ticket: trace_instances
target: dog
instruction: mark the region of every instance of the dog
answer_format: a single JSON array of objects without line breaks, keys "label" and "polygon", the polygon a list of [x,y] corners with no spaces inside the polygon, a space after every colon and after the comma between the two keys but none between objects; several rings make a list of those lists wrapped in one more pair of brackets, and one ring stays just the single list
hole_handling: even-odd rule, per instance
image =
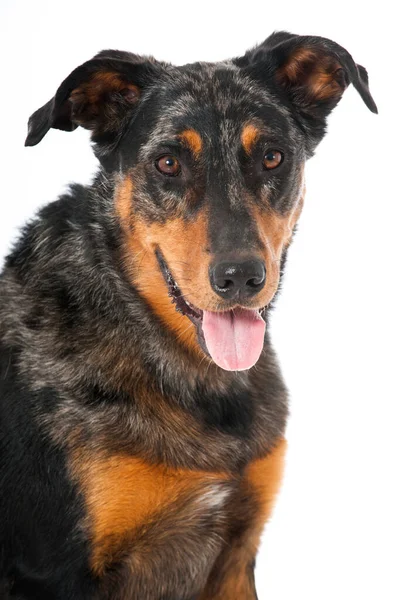
[{"label": "dog", "polygon": [[62,82],[54,97],[30,117],[26,146],[35,146],[51,128],[70,132],[79,126],[89,129],[100,168],[91,186],[72,185],[67,193],[42,209],[26,227],[6,261],[0,280],[0,598],[24,600],[255,600],[254,564],[260,537],[278,491],[284,461],[287,394],[266,327],[280,283],[286,256],[305,199],[304,166],[325,134],[326,119],[351,82],[371,112],[378,112],[369,90],[367,73],[344,48],[326,38],[277,32],[243,56],[220,63],[196,63],[178,67],[124,51],[104,50],[77,68]]}]

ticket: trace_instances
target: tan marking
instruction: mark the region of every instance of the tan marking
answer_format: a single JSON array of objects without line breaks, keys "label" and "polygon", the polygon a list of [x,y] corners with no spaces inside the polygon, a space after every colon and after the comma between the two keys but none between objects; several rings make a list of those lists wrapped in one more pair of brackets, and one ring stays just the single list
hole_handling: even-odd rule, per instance
[{"label": "tan marking", "polygon": [[304,187],[302,187],[301,193],[292,209],[284,215],[278,213],[270,207],[266,210],[255,205],[252,209],[252,213],[257,224],[258,234],[263,246],[263,250],[261,256],[266,266],[266,285],[258,296],[257,301],[261,306],[269,304],[278,288],[280,276],[280,263],[283,251],[290,244],[295,225],[299,218],[303,206],[304,192]]},{"label": "tan marking", "polygon": [[202,352],[198,346],[196,330],[194,326],[187,317],[176,311],[175,306],[171,301],[165,281],[155,256],[155,249],[160,248],[174,279],[178,283],[180,291],[188,301],[198,307],[198,303],[195,299],[197,294],[202,292],[208,281],[208,266],[209,258],[205,255],[207,222],[204,216],[199,216],[194,223],[189,224],[180,219],[169,221],[164,225],[154,224],[148,226],[135,219],[133,236],[129,240],[129,246],[131,250],[138,258],[139,262],[132,266],[132,274],[137,288],[160,318],[177,333],[178,337],[197,352]]},{"label": "tan marking", "polygon": [[[100,575],[112,561],[114,556],[121,550],[128,537],[133,535],[136,529],[150,523],[152,519],[162,518],[162,513],[172,509],[178,501],[193,497],[198,499],[215,484],[228,480],[228,474],[200,471],[193,471],[186,469],[174,469],[161,465],[150,465],[140,458],[115,455],[107,457],[78,454],[73,461],[73,471],[82,488],[88,513],[87,524],[92,546],[91,567],[96,575]],[[193,510],[198,510],[198,502],[193,504]]]},{"label": "tan marking", "polygon": [[302,74],[303,68],[306,63],[310,64],[318,59],[313,50],[305,48],[297,48],[288,58],[284,65],[277,70],[277,78],[282,82],[288,82],[295,85]]},{"label": "tan marking", "polygon": [[253,124],[249,124],[244,126],[241,135],[241,141],[245,151],[249,155],[253,146],[259,137],[260,133],[259,129]]},{"label": "tan marking", "polygon": [[[187,222],[180,218],[168,221],[164,224],[156,223],[148,224],[133,214],[133,206],[132,202],[133,186],[130,176],[127,176],[118,187],[115,196],[115,205],[125,233],[124,262],[129,276],[141,294],[164,323],[174,331],[179,339],[198,354],[204,355],[197,342],[196,329],[188,318],[177,311],[168,294],[168,290],[155,255],[155,250],[159,247],[183,295],[194,305],[200,308],[206,297],[206,286],[208,286],[208,294],[212,293],[208,279],[208,271],[209,257],[206,252],[207,242],[207,216],[202,212],[194,222]],[[197,293],[202,293],[202,302],[197,302]]]},{"label": "tan marking", "polygon": [[[220,556],[210,577],[208,585],[199,600],[225,600],[250,599],[254,598],[254,587],[249,568],[257,552],[262,532],[267,521],[270,517],[282,478],[286,448],[286,439],[281,439],[270,453],[265,457],[254,461],[247,467],[241,487],[241,493],[247,496],[253,496],[256,508],[252,512],[247,509],[246,514],[250,520],[249,525],[243,534],[237,539],[233,540]],[[240,517],[233,512],[231,518],[234,526],[234,517]]]},{"label": "tan marking", "polygon": [[105,95],[111,92],[118,92],[123,93],[129,90],[130,94],[129,101],[131,102],[140,97],[140,91],[138,87],[123,80],[120,74],[113,72],[101,71],[93,74],[89,81],[81,84],[71,92],[69,100],[74,104],[90,105],[90,110],[85,106],[81,116],[77,115],[74,119],[77,123],[84,122],[91,119],[97,115],[100,109],[100,105],[105,101]]},{"label": "tan marking", "polygon": [[335,72],[342,67],[335,58],[321,51],[318,52],[313,49],[305,48],[299,48],[290,56],[286,62],[277,72],[277,79],[281,84],[291,86],[299,85],[307,89],[308,96],[310,101],[322,100],[334,97],[340,97],[343,92],[341,85],[335,80]]},{"label": "tan marking", "polygon": [[284,461],[287,447],[287,443],[285,439],[281,439],[278,444],[274,447],[273,451],[264,458],[257,459],[250,464],[247,470],[248,485],[255,495],[258,502],[259,508],[255,521],[253,530],[250,536],[250,547],[252,552],[256,552],[265,523],[270,518],[281,483],[284,467]]},{"label": "tan marking", "polygon": [[196,131],[192,129],[188,129],[184,131],[179,136],[182,140],[189,148],[195,156],[199,156],[202,150],[202,140],[200,134]]},{"label": "tan marking", "polygon": [[[138,290],[161,320],[174,331],[179,340],[198,355],[203,357],[203,353],[197,341],[196,329],[189,319],[177,311],[168,294],[168,289],[156,259],[155,250],[160,249],[176,282],[184,298],[194,306],[203,310],[220,310],[222,302],[210,285],[208,270],[211,258],[208,249],[208,219],[206,211],[202,210],[192,222],[179,217],[162,223],[147,223],[134,212],[133,184],[131,175],[127,175],[116,188],[115,199],[116,212],[124,230],[123,261],[128,276]],[[302,207],[302,194],[292,209],[283,216],[271,208],[265,209],[254,205],[251,210],[256,221],[262,246],[257,255],[265,261],[267,272],[266,285],[255,298],[253,308],[260,308],[270,303],[278,287],[280,272],[280,261],[283,250],[290,243],[292,232]]]},{"label": "tan marking", "polygon": [[134,190],[133,181],[131,176],[127,176],[124,180],[123,184],[118,188],[118,192],[115,197],[115,201],[116,211],[119,217],[123,227],[125,231],[129,231],[131,226],[132,207],[133,199],[133,188]]}]

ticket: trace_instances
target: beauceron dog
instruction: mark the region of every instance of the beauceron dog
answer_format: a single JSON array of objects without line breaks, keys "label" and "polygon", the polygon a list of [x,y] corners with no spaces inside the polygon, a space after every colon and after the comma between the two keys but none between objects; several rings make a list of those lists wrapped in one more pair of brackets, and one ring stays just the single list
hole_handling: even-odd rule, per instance
[{"label": "beauceron dog", "polygon": [[378,112],[368,89],[367,72],[341,47],[328,39],[278,32],[241,57],[212,64],[199,62],[178,67],[127,52],[106,49],[74,70],[62,83],[53,98],[30,117],[26,146],[36,145],[51,128],[71,131],[80,126],[90,129],[100,169],[91,186],[72,185],[69,192],[41,210],[26,227],[6,261],[0,280],[0,579],[1,599],[38,600],[255,600],[254,567],[259,538],[278,489],[284,455],[287,394],[267,332],[270,305],[277,292],[286,255],[302,207],[304,195],[304,165],[325,133],[326,118],[351,82],[371,111]]}]

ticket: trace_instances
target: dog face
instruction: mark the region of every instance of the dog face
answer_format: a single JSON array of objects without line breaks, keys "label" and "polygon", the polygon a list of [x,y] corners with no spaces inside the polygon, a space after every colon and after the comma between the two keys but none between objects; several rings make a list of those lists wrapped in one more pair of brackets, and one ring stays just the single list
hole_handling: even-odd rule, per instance
[{"label": "dog face", "polygon": [[195,354],[210,356],[221,367],[228,370],[246,370],[256,363],[262,351],[265,332],[264,311],[273,298],[279,285],[281,265],[302,207],[304,195],[304,164],[324,135],[327,116],[338,102],[348,84],[352,82],[371,111],[377,111],[368,89],[367,74],[342,47],[324,38],[296,36],[282,32],[272,35],[261,45],[240,58],[216,64],[199,63],[177,67],[122,52],[104,51],[74,71],[61,85],[54,98],[31,117],[27,145],[37,144],[50,127],[71,130],[79,125],[91,129],[96,153],[114,184],[114,212],[120,227],[123,267],[132,283],[159,318]]}]

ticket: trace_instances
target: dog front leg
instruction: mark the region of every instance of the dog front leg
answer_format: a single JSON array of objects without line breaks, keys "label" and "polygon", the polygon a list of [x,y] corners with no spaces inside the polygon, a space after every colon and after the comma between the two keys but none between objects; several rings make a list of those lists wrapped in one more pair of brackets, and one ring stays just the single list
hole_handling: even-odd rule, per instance
[{"label": "dog front leg", "polygon": [[240,483],[239,489],[229,508],[229,532],[226,545],[220,554],[214,565],[205,588],[199,600],[256,600],[257,596],[255,587],[254,574],[255,559],[264,526],[271,514],[275,498],[279,488],[282,475],[286,443],[283,438],[266,457],[255,460],[249,464]]}]

